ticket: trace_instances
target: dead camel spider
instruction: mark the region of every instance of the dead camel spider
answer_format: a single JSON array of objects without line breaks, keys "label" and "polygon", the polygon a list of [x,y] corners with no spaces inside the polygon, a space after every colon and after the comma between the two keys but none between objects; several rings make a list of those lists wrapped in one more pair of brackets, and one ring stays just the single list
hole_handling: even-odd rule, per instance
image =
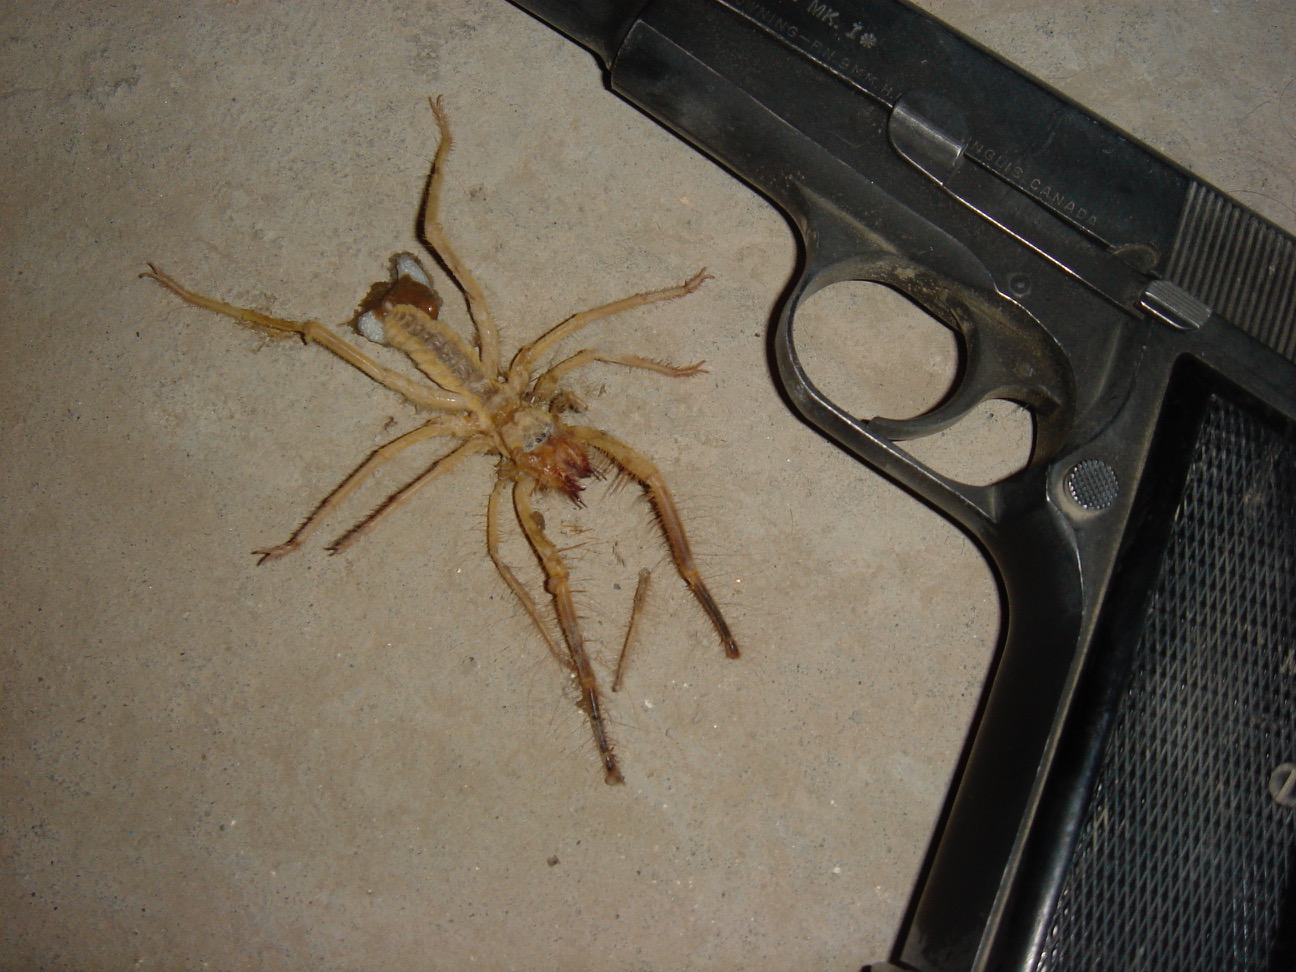
[{"label": "dead camel spider", "polygon": [[[439,98],[431,102],[440,136],[423,202],[422,238],[465,298],[477,339],[473,347],[438,317],[442,302],[415,256],[400,253],[393,259],[393,280],[374,285],[353,324],[363,337],[402,350],[431,384],[419,382],[376,361],[317,322],[282,320],[193,293],[152,265],[146,274],[190,304],[230,317],[243,325],[276,338],[298,333],[305,343],[319,344],[416,406],[436,412],[426,423],[378,448],[316,508],[284,544],[258,552],[261,564],[294,551],[374,470],[414,444],[443,436],[460,442],[346,533],[329,549],[340,553],[419,490],[474,454],[497,455],[498,478],[487,504],[487,550],[497,570],[542,635],[551,653],[570,671],[579,688],[580,706],[589,720],[608,784],[624,782],[608,735],[597,678],[586,649],[572,594],[568,567],[532,505],[535,493],[558,490],[580,505],[583,481],[597,474],[590,454],[599,452],[645,489],[677,570],[713,624],[728,658],[740,657],[733,634],[698,572],[677,508],[658,468],[635,449],[597,428],[564,423],[562,413],[580,409],[579,398],[560,388],[560,380],[580,366],[597,361],[652,371],[672,378],[701,374],[701,364],[679,367],[635,356],[580,350],[536,375],[537,363],[563,341],[590,323],[629,309],[690,294],[708,278],[702,270],[680,286],[633,295],[571,316],[516,352],[506,369],[501,366],[499,337],[481,286],[451,246],[437,217],[445,163],[452,141],[446,112]],[[566,651],[560,650],[535,599],[500,555],[500,505],[510,490],[516,517],[542,568]]]}]

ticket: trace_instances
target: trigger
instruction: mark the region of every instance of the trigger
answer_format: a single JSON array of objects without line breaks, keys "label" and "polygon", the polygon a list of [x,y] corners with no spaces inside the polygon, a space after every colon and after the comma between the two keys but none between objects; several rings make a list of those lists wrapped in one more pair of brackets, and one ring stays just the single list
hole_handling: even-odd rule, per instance
[{"label": "trigger", "polygon": [[1017,403],[1030,409],[1035,422],[1035,440],[1032,452],[1032,462],[1052,454],[1060,447],[1068,425],[1063,402],[1049,390],[1047,381],[1034,380],[1033,369],[1020,358],[1010,359],[985,352],[980,342],[974,340],[975,332],[966,333],[967,343],[966,359],[961,379],[952,393],[932,410],[909,419],[872,418],[867,424],[870,430],[896,441],[916,439],[946,430],[959,422],[978,406],[989,400],[1000,399]]},{"label": "trigger", "polygon": [[868,421],[869,428],[894,441],[902,441],[920,438],[943,431],[953,426],[987,398],[1000,397],[993,394],[986,395],[969,384],[962,384],[952,395],[930,411],[909,419],[895,419],[876,417]]}]

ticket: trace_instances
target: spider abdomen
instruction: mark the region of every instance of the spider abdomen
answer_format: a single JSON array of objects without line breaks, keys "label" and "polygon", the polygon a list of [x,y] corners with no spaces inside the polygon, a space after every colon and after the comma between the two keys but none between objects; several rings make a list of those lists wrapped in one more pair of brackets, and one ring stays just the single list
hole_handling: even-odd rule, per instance
[{"label": "spider abdomen", "polygon": [[386,342],[407,354],[421,371],[441,387],[453,392],[470,395],[481,401],[494,396],[497,387],[484,372],[476,353],[459,335],[438,318],[431,317],[422,307],[401,303],[381,306],[378,315],[383,324]]}]

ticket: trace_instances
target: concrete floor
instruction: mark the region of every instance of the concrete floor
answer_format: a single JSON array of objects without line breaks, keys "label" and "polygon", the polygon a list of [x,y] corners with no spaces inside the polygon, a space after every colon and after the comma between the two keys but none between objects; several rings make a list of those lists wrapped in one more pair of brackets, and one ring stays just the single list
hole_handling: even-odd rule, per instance
[{"label": "concrete floor", "polygon": [[[0,811],[0,969],[852,969],[888,954],[998,633],[997,587],[982,557],[957,530],[809,431],[784,408],[768,373],[763,332],[796,261],[787,222],[751,191],[607,92],[591,58],[501,0],[291,4],[211,1],[35,4],[3,5],[3,406]],[[413,217],[434,141],[426,95],[443,94],[459,137],[446,182],[445,222],[486,286],[510,349],[574,310],[683,279],[704,264],[716,277],[694,296],[596,325],[588,341],[606,349],[709,364],[706,376],[677,381],[596,365],[575,380],[595,422],[655,456],[675,487],[706,571],[746,650],[728,662],[675,577],[636,491],[593,488],[588,512],[549,503],[550,528],[571,542],[590,637],[603,667],[617,652],[638,567],[657,569],[639,651],[611,714],[628,785],[605,787],[564,677],[493,572],[482,542],[490,463],[462,468],[341,558],[321,547],[420,466],[408,456],[295,556],[257,569],[250,550],[278,542],[374,447],[417,421],[411,408],[318,349],[273,342],[181,304],[138,274],[152,260],[198,289],[284,315],[344,321],[393,251],[413,247]],[[1296,229],[1296,22],[1288,0],[925,0],[929,7],[1289,228]],[[999,407],[933,447],[933,460],[977,478],[1011,466],[1021,446],[1021,414]],[[913,344],[902,380],[886,365],[879,409],[922,408],[949,381],[951,343],[939,333]],[[875,351],[896,341],[823,330],[816,360],[828,376],[844,359],[880,383]],[[888,317],[868,293],[818,310]]]}]

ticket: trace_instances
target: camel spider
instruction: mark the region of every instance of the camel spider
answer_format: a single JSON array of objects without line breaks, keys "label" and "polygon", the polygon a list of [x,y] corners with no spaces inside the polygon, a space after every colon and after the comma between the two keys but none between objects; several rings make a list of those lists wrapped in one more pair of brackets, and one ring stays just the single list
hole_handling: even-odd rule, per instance
[{"label": "camel spider", "polygon": [[[464,296],[477,339],[473,347],[438,317],[442,302],[417,258],[407,253],[393,258],[392,279],[373,286],[353,324],[364,338],[402,350],[431,383],[422,383],[383,365],[315,321],[291,322],[193,293],[153,265],[145,274],[190,304],[233,318],[240,324],[272,337],[299,336],[328,350],[417,406],[437,413],[425,423],[378,448],[323,501],[283,544],[256,552],[262,564],[292,552],[377,468],[416,443],[445,436],[461,442],[339,538],[329,549],[339,554],[426,485],[474,455],[496,455],[498,477],[487,503],[486,538],[489,557],[555,656],[573,675],[609,785],[624,782],[607,730],[597,677],[588,655],[573,598],[568,567],[532,504],[536,493],[559,490],[579,506],[584,480],[597,475],[590,454],[599,452],[645,489],[677,570],[713,625],[728,658],[740,657],[736,639],[697,569],[677,508],[658,468],[635,449],[597,428],[564,423],[562,413],[583,408],[577,396],[560,388],[561,378],[595,360],[682,378],[702,373],[701,363],[678,367],[640,357],[582,349],[536,374],[538,362],[585,325],[630,309],[687,295],[709,278],[702,270],[679,286],[641,293],[572,315],[517,352],[505,369],[501,364],[499,337],[481,286],[450,244],[437,215],[446,161],[452,142],[447,113],[439,97],[431,102],[440,136],[421,208],[423,241]],[[500,506],[510,488],[516,518],[543,571],[566,652],[562,653],[537,603],[500,554]]]}]

